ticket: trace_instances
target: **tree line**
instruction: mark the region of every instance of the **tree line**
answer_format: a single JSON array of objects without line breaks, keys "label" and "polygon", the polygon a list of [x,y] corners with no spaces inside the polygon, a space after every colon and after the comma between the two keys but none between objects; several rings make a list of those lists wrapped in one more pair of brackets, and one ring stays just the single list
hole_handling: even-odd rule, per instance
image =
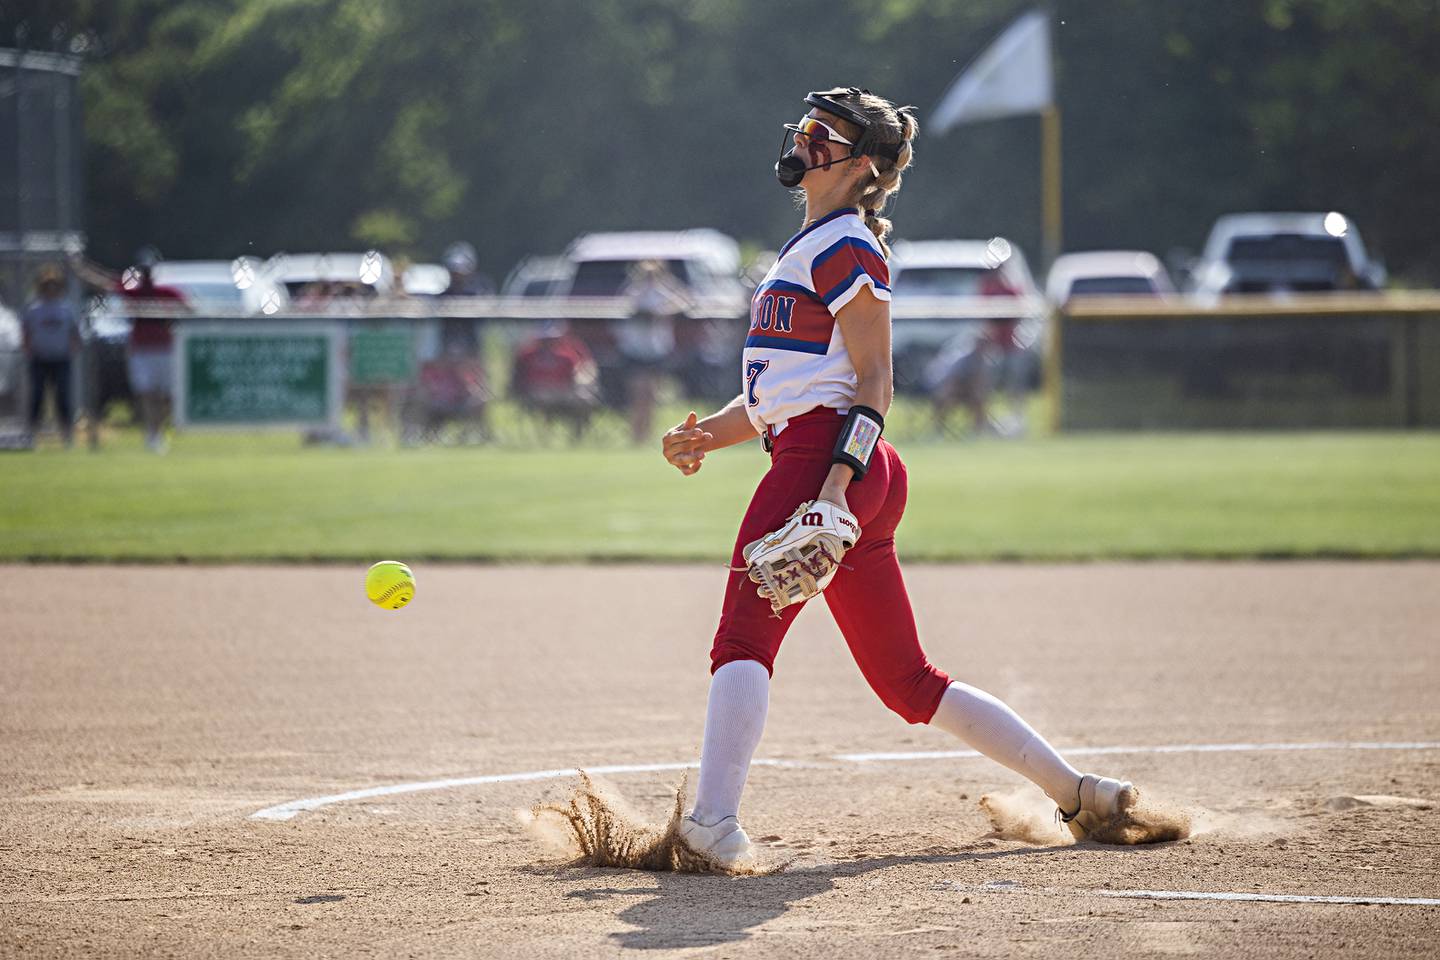
[{"label": "tree line", "polygon": [[[852,83],[921,108],[916,163],[893,209],[898,235],[911,238],[1008,236],[1039,252],[1039,121],[1021,117],[960,128],[943,138],[925,135],[925,118],[955,74],[1029,4],[1003,0],[268,0],[0,0],[0,45],[78,53],[86,59],[82,83],[87,143],[86,223],[93,257],[120,264],[142,243],[155,243],[171,258],[376,246],[413,259],[432,259],[453,239],[473,241],[487,270],[500,276],[525,254],[556,252],[581,231],[714,226],[758,248],[778,246],[797,227],[798,213],[770,174],[785,122],[799,115],[806,90]],[[1063,118],[1065,248],[1197,249],[1217,214],[1246,209],[1339,209],[1349,214],[1403,282],[1440,281],[1434,158],[1440,155],[1440,3],[1435,0],[1281,0],[1212,4],[1173,0],[1060,0],[1054,3],[1058,95]]]}]

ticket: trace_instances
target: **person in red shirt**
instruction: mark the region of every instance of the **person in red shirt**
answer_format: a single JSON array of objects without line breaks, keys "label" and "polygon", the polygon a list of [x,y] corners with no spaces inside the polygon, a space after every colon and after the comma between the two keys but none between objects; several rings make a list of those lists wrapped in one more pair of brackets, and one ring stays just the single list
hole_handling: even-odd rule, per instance
[{"label": "person in red shirt", "polygon": [[132,319],[127,355],[127,370],[132,393],[136,400],[145,431],[147,449],[162,454],[166,447],[163,432],[168,413],[173,379],[173,348],[172,317],[189,309],[181,292],[169,287],[157,286],[153,281],[150,264],[143,263],[125,271],[118,290]]},{"label": "person in red shirt", "polygon": [[522,406],[537,412],[548,422],[558,418],[569,422],[575,439],[579,440],[599,402],[596,362],[582,340],[558,322],[546,326],[534,337],[519,346],[514,359],[511,387]]}]

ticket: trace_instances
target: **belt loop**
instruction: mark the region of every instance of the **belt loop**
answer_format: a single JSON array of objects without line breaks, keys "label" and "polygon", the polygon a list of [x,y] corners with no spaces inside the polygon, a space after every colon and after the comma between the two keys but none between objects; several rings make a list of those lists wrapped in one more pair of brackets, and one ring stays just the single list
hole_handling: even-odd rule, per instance
[{"label": "belt loop", "polygon": [[773,453],[774,447],[772,429],[769,425],[766,425],[765,431],[762,435],[762,445],[766,453]]}]

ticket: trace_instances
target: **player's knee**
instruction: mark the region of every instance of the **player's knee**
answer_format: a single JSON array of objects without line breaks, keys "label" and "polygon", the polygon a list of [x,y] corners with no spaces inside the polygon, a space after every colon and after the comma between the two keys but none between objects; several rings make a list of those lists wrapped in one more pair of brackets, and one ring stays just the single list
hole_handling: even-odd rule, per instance
[{"label": "player's knee", "polygon": [[711,656],[711,674],[727,663],[748,660],[760,663],[773,676],[773,654],[757,645],[746,643],[742,638],[722,637],[716,639]]},{"label": "player's knee", "polygon": [[927,712],[908,691],[886,688],[877,691],[884,705],[897,714],[909,724],[922,724],[928,722],[933,712],[933,708]]},{"label": "player's knee", "polygon": [[904,677],[872,681],[872,687],[885,705],[909,724],[924,724],[930,721],[950,681],[946,674],[927,663],[924,668]]}]

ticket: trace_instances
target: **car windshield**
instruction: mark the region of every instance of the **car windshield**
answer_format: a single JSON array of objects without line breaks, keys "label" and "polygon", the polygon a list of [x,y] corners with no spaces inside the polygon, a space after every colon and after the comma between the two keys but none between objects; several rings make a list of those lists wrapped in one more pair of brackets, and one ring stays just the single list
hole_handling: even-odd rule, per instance
[{"label": "car windshield", "polygon": [[243,292],[232,282],[176,282],[172,284],[181,293],[192,308],[202,311],[209,310],[233,311],[243,309]]},{"label": "car windshield", "polygon": [[1231,242],[1226,259],[1232,263],[1257,262],[1321,262],[1341,266],[1348,264],[1348,256],[1343,242],[1337,238],[1289,234],[1278,234],[1267,236],[1253,236],[1237,237]]},{"label": "car windshield", "polygon": [[173,286],[182,293],[192,308],[202,311],[209,309],[224,309],[228,311],[245,308],[245,296],[238,286],[220,281],[213,282],[182,282]]},{"label": "car windshield", "polygon": [[[641,260],[590,260],[581,262],[577,265],[570,295],[579,297],[610,296],[620,296],[629,280],[631,273]],[[687,283],[688,273],[685,261],[677,259],[663,261],[673,276],[682,283]]]},{"label": "car windshield", "polygon": [[368,298],[378,296],[377,290],[373,286],[355,281],[330,281],[311,279],[309,280],[287,280],[282,283],[292,299],[297,300],[318,297],[330,298],[341,297],[361,297]]},{"label": "car windshield", "polygon": [[896,296],[921,297],[980,296],[999,292],[994,271],[980,267],[927,267],[923,268],[904,268],[897,274],[894,290]]},{"label": "car windshield", "polygon": [[518,295],[524,297],[541,297],[553,295],[559,285],[560,281],[553,278],[539,278],[525,281],[519,290]]},{"label": "car windshield", "polygon": [[1091,277],[1077,278],[1072,284],[1069,295],[1144,294],[1152,294],[1156,292],[1153,282],[1149,278],[1130,276],[1116,276],[1114,277]]}]

